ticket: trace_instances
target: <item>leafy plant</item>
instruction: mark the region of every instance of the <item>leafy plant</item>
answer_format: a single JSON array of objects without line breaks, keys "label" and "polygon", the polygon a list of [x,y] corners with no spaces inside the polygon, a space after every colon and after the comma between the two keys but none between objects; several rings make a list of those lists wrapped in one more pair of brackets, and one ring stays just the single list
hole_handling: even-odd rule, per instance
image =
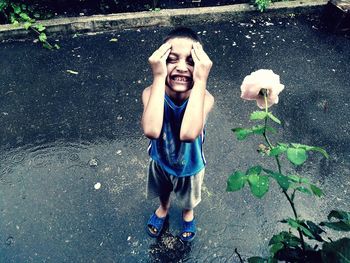
[{"label": "leafy plant", "polygon": [[31,30],[37,34],[38,40],[42,43],[43,47],[50,49],[60,49],[59,44],[52,45],[48,42],[46,33],[45,32],[46,28],[41,23],[37,23],[35,18],[40,18],[40,14],[34,11],[32,7],[27,5],[21,1],[0,0],[0,13],[4,16],[5,20],[9,22],[16,27],[21,26],[27,30]]},{"label": "leafy plant", "polygon": [[254,3],[256,7],[257,7],[260,12],[261,12],[265,11],[267,7],[271,4],[271,0],[255,0]]},{"label": "leafy plant", "polygon": [[[249,185],[251,191],[254,196],[261,198],[269,191],[270,179],[275,180],[281,189],[293,212],[294,217],[281,220],[280,222],[288,225],[288,228],[296,231],[283,231],[273,236],[269,241],[270,253],[269,258],[255,257],[248,258],[249,263],[277,262],[279,260],[289,262],[315,262],[319,263],[350,262],[350,238],[343,238],[336,241],[322,237],[322,234],[326,233],[325,227],[340,231],[350,231],[350,213],[345,211],[333,210],[328,216],[328,220],[317,224],[312,221],[301,219],[297,212],[295,204],[295,195],[298,193],[312,195],[319,197],[323,195],[323,191],[317,186],[309,181],[309,179],[296,174],[285,174],[282,170],[280,158],[283,154],[295,166],[301,165],[307,160],[309,151],[320,152],[324,157],[329,158],[327,153],[323,148],[295,143],[289,143],[281,142],[273,144],[268,135],[277,131],[268,125],[269,121],[274,123],[281,124],[281,121],[269,111],[268,104],[268,90],[262,89],[265,105],[265,111],[255,111],[250,116],[250,120],[262,122],[262,124],[256,125],[249,128],[236,128],[232,129],[238,140],[244,140],[252,135],[259,135],[263,137],[264,143],[259,145],[259,151],[262,155],[270,157],[274,159],[277,166],[277,170],[273,170],[267,169],[261,166],[254,166],[248,169],[244,172],[236,171],[228,178],[227,185],[227,191],[231,192],[241,190],[245,185]],[[313,247],[306,242],[306,238],[319,243]]]}]

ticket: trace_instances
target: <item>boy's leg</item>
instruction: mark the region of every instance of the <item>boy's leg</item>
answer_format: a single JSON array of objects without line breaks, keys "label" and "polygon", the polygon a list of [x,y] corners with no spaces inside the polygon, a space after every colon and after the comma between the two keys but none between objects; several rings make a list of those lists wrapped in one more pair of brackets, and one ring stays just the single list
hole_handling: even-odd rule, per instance
[{"label": "boy's leg", "polygon": [[[175,184],[174,191],[181,202],[183,206],[182,217],[183,217],[183,221],[188,222],[194,222],[194,208],[198,205],[201,200],[201,189],[205,172],[205,168],[198,173],[197,175],[180,178],[177,178]],[[189,237],[195,233],[191,232],[183,232],[182,235],[185,238]]]},{"label": "boy's leg", "polygon": [[[151,160],[149,168],[148,178],[147,197],[150,198],[158,196],[160,201],[160,206],[156,209],[155,214],[158,219],[164,220],[168,213],[170,205],[170,196],[172,189],[172,185],[169,179],[167,174],[152,160]],[[153,235],[157,235],[161,228],[157,229],[156,225],[151,225],[153,224],[148,223],[148,229]]]},{"label": "boy's leg", "polygon": [[[159,218],[164,218],[167,216],[170,206],[170,193],[166,194],[165,194],[159,197],[160,203],[160,205],[155,212],[156,216]],[[155,235],[158,233],[158,229],[153,226],[149,225],[148,227],[150,232]]]},{"label": "boy's leg", "polygon": [[[183,220],[187,222],[191,222],[194,218],[194,210],[192,209],[183,209],[182,216],[183,216]],[[187,232],[183,232],[182,235],[185,238],[189,237],[194,233]]]},{"label": "boy's leg", "polygon": [[182,214],[184,221],[187,221],[188,222],[193,220],[194,218],[194,210],[192,209],[183,209]]},{"label": "boy's leg", "polygon": [[159,197],[160,203],[160,205],[156,211],[156,215],[159,217],[165,217],[168,213],[168,211],[170,207],[170,192],[168,193],[163,195]]}]

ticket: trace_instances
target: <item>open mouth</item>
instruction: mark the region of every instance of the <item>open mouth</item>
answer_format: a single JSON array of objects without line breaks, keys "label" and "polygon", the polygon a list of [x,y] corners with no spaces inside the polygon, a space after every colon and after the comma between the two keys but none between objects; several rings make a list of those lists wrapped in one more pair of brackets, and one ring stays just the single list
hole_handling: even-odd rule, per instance
[{"label": "open mouth", "polygon": [[192,78],[186,76],[174,75],[172,77],[171,75],[171,80],[176,81],[174,82],[185,83],[190,83],[192,80]]}]

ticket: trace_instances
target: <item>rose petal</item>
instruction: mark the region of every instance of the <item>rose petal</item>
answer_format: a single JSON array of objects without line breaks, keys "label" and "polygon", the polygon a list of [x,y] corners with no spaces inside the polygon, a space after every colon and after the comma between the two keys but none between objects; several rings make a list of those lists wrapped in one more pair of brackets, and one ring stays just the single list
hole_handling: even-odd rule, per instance
[{"label": "rose petal", "polygon": [[240,88],[241,88],[241,98],[247,100],[256,100],[257,104],[261,109],[265,108],[265,102],[264,98],[260,93],[261,89],[265,89],[269,91],[268,92],[267,102],[268,108],[274,104],[278,103],[279,99],[278,96],[280,92],[284,89],[284,85],[280,84],[280,77],[271,70],[264,69],[260,69],[251,73],[251,74],[245,77]]}]

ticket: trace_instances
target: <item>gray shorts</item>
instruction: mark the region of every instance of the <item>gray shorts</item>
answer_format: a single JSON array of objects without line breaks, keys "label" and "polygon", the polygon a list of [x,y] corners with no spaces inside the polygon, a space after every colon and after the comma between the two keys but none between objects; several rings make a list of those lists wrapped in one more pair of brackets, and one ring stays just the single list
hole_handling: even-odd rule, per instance
[{"label": "gray shorts", "polygon": [[173,191],[176,195],[177,200],[179,201],[183,209],[192,209],[200,203],[201,199],[201,188],[203,181],[205,171],[204,167],[198,174],[191,176],[179,177],[171,175],[166,172],[153,160],[150,161],[148,176],[147,193],[147,198],[151,199],[157,197],[169,194]]}]

